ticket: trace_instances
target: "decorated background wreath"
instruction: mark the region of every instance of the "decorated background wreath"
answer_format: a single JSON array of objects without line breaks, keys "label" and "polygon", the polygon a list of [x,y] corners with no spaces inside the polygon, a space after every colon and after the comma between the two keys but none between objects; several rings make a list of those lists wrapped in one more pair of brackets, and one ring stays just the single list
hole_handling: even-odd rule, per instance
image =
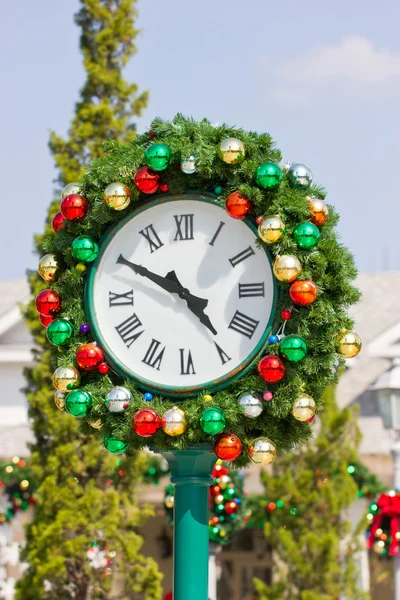
[{"label": "decorated background wreath", "polygon": [[[112,141],[105,142],[105,156],[92,162],[81,182],[67,184],[62,193],[61,210],[53,219],[53,234],[46,238],[38,272],[50,286],[37,295],[36,306],[50,342],[61,350],[54,375],[55,401],[58,408],[81,419],[83,432],[101,437],[107,449],[116,454],[152,445],[160,450],[183,449],[195,443],[213,443],[217,456],[224,460],[235,460],[238,467],[253,462],[266,465],[274,459],[277,450],[287,451],[311,437],[310,423],[321,406],[324,389],[333,381],[344,359],[354,356],[361,350],[361,339],[351,330],[353,323],[345,310],[359,299],[359,292],[351,283],[357,273],[351,254],[338,240],[335,230],[338,217],[334,207],[325,203],[325,190],[314,184],[311,170],[303,164],[283,164],[270,136],[212,124],[206,120],[199,122],[177,115],[172,122],[154,119],[150,131],[137,137],[128,146]],[[270,254],[279,288],[272,331],[261,353],[242,377],[238,378],[227,388],[211,394],[206,388],[193,397],[178,400],[152,393],[131,379],[125,379],[112,368],[106,354],[97,342],[85,305],[85,281],[91,269],[96,269],[96,262],[106,230],[156,198],[189,193],[197,189],[210,201],[222,206],[232,219],[247,219],[258,226],[259,242]]]}]

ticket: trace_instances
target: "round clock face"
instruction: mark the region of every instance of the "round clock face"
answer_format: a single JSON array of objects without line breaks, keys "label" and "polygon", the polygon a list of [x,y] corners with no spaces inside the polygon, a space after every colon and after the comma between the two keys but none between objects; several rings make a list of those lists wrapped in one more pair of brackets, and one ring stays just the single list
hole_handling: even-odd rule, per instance
[{"label": "round clock face", "polygon": [[86,302],[95,337],[106,353],[115,370],[125,377],[132,378],[143,388],[174,396],[195,394],[201,390],[221,388],[244,372],[261,350],[269,333],[274,314],[275,300],[275,285],[269,255],[256,245],[257,236],[254,227],[245,222],[233,219],[221,207],[199,195],[164,197],[144,206],[109,232],[89,275]]}]

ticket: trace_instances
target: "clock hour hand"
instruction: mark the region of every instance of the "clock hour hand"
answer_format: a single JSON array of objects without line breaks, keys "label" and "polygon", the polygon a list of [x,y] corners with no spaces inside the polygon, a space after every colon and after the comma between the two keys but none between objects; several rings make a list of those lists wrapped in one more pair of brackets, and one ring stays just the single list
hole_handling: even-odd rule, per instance
[{"label": "clock hour hand", "polygon": [[129,267],[133,270],[138,274],[149,279],[162,288],[170,293],[174,293],[179,294],[181,287],[177,283],[153,273],[146,268],[140,265],[138,265],[127,260],[120,254],[116,262],[119,264],[123,264]]}]

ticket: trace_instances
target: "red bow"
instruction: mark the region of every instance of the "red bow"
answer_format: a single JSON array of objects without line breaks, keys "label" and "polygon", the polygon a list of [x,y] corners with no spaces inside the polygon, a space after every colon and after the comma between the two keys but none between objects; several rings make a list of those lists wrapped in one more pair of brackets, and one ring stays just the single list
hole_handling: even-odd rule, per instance
[{"label": "red bow", "polygon": [[397,554],[397,548],[399,540],[397,539],[396,534],[399,533],[400,501],[400,495],[381,494],[377,502],[378,512],[374,515],[370,530],[370,535],[367,544],[368,548],[372,547],[374,542],[376,531],[381,528],[382,522],[385,517],[389,518],[390,522],[390,530],[391,542],[389,551],[389,555],[393,556]]}]

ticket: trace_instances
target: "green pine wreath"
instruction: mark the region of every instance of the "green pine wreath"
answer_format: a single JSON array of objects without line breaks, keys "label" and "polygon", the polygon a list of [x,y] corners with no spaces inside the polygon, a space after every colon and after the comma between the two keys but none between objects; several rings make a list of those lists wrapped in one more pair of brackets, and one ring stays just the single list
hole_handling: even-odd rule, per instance
[{"label": "green pine wreath", "polygon": [[[339,218],[333,206],[327,204],[322,222],[317,220],[311,209],[312,199],[325,199],[326,191],[312,182],[311,171],[302,165],[299,172],[289,165],[280,166],[281,156],[269,135],[232,128],[226,125],[216,126],[205,120],[198,122],[178,114],[171,123],[155,118],[149,132],[139,135],[130,144],[122,145],[114,141],[105,141],[105,156],[92,162],[81,182],[68,185],[63,194],[64,215],[58,212],[53,221],[54,233],[46,237],[39,272],[50,285],[38,295],[36,304],[45,327],[55,318],[48,332],[49,339],[61,349],[57,364],[75,374],[67,385],[55,376],[57,406],[81,418],[82,431],[103,439],[107,448],[114,453],[126,452],[152,445],[161,450],[186,448],[195,443],[215,443],[219,438],[202,430],[200,419],[205,409],[212,407],[223,412],[226,422],[223,435],[235,434],[240,440],[243,449],[234,463],[238,466],[249,464],[255,438],[266,438],[279,451],[289,451],[309,438],[311,431],[309,424],[294,417],[294,403],[305,395],[314,400],[308,407],[310,417],[321,409],[323,392],[335,378],[344,356],[356,355],[361,346],[361,340],[351,330],[353,323],[345,310],[359,299],[360,293],[352,284],[357,272],[351,254],[339,241],[335,229]],[[278,281],[279,293],[275,324],[263,354],[279,357],[285,374],[277,383],[267,383],[259,376],[257,360],[251,369],[227,389],[216,392],[211,396],[207,390],[195,397],[179,400],[159,396],[151,397],[131,380],[127,382],[107,367],[105,356],[98,370],[90,372],[77,368],[76,353],[81,345],[96,341],[88,330],[84,304],[85,279],[105,232],[144,203],[166,193],[175,195],[197,190],[223,207],[230,195],[244,203],[248,218],[261,226],[268,218],[279,217],[283,224],[274,244],[258,240],[271,254],[275,261],[284,255],[301,264],[298,280],[314,282],[319,296],[309,305],[294,304],[290,295],[290,283]],[[153,409],[160,417],[176,405],[185,412],[188,426],[180,436],[170,437],[161,426],[151,438],[145,438],[135,433],[131,422],[139,409]],[[142,193],[135,184],[135,174],[146,164],[145,151],[154,144],[163,144],[167,149],[165,170],[154,172],[158,194]],[[124,386],[131,394],[128,408],[121,415],[109,411],[105,398],[113,386]],[[114,210],[105,201],[105,189],[117,181],[131,191],[122,210]],[[285,359],[281,345],[286,336],[293,335],[300,339],[308,354],[297,362]],[[246,393],[264,399],[262,413],[256,418],[245,417],[237,400]],[[221,158],[220,144],[228,138],[240,139],[242,151],[234,156],[230,165]],[[65,209],[66,203],[73,207],[70,194],[79,192],[82,202],[77,204],[79,221]],[[191,169],[185,169],[184,161],[189,159]],[[260,453],[257,460],[253,457],[254,462],[263,462]],[[264,465],[274,455],[270,451]],[[307,236],[311,230],[312,244]]]}]

